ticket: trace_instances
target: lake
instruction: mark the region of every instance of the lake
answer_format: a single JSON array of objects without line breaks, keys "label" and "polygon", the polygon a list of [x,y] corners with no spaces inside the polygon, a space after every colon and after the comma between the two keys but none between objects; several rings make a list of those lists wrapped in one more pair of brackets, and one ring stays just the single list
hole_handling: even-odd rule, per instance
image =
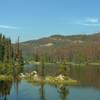
[{"label": "lake", "polygon": [[0,100],[100,100],[100,66],[90,66],[86,67],[74,66],[70,66],[70,77],[71,77],[80,81],[80,85],[76,86],[65,86],[62,84],[58,85],[42,84],[30,83],[25,80],[21,80],[21,81],[16,80],[12,82],[11,81],[7,82],[0,82]]}]

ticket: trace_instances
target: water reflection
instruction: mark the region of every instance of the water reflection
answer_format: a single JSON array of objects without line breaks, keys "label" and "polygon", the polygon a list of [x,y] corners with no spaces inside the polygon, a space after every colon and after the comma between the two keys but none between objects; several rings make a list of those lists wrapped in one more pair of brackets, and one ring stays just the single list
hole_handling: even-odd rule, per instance
[{"label": "water reflection", "polygon": [[18,92],[19,88],[19,84],[20,80],[18,80],[17,78],[13,80],[1,80],[0,83],[0,100],[9,100],[9,97],[11,94],[12,87],[14,87],[15,100],[19,100],[18,99],[19,90]]},{"label": "water reflection", "polygon": [[[21,80],[21,81],[15,78],[13,81],[0,81],[0,100],[28,100],[28,98],[30,98],[29,100],[68,100],[73,100],[73,98],[75,97],[73,96],[77,96],[77,99],[74,99],[75,100],[85,100],[84,96],[85,94],[85,98],[90,98],[86,100],[98,100],[100,99],[95,99],[95,96],[99,98],[100,98],[100,89],[99,91],[100,85],[100,66],[90,66],[86,67],[78,66],[70,66],[70,76],[75,79],[79,80],[81,84],[81,86],[85,86],[87,87],[81,87],[83,88],[78,87],[78,86],[74,88],[73,87],[71,88],[62,84],[55,85],[51,84],[43,84],[45,83],[38,84],[38,86],[34,83],[30,85],[31,84],[26,81]],[[92,90],[91,87],[88,88],[87,86],[88,86],[92,86]],[[94,88],[93,87],[95,87],[99,89],[97,90]],[[91,99],[93,94],[94,94],[93,99]],[[88,92],[90,96],[87,96]],[[83,94],[81,93],[84,93],[84,95]],[[46,95],[49,94],[51,95]],[[79,99],[82,98],[83,98],[83,99]]]},{"label": "water reflection", "polygon": [[41,83],[40,86],[39,90],[40,100],[46,100],[45,97],[45,89],[44,88],[45,84],[43,83]]},{"label": "water reflection", "polygon": [[[58,85],[50,85],[49,83],[50,87],[55,87],[55,89],[56,89],[60,99],[61,100],[68,100],[66,99],[67,97],[67,96],[69,93],[68,87],[62,84]],[[46,97],[45,92],[45,84],[43,83],[41,84],[40,85],[39,92],[40,100],[46,100],[47,95]],[[52,90],[52,92],[53,92],[53,91]]]},{"label": "water reflection", "polygon": [[57,90],[59,94],[59,96],[61,100],[66,100],[67,95],[69,94],[68,87],[62,84],[58,86],[57,85]]},{"label": "water reflection", "polygon": [[13,83],[15,91],[15,99],[18,100],[20,99],[18,99],[19,97],[19,84],[20,80],[18,78],[14,78],[14,82]]},{"label": "water reflection", "polygon": [[71,70],[70,71],[70,76],[77,80],[79,80],[81,84],[79,85],[84,86],[91,86],[100,88],[100,66],[88,66],[84,67],[80,66],[70,66]]},{"label": "water reflection", "polygon": [[10,90],[12,86],[12,81],[11,80],[7,81],[2,80],[1,82],[0,80],[0,100],[8,100],[7,97],[8,99],[8,95],[10,95]]},{"label": "water reflection", "polygon": [[[16,80],[16,83],[13,83],[8,81],[4,82],[0,82],[0,100],[99,100],[98,98],[100,98],[100,90],[96,90],[95,88],[91,88],[83,87],[81,88],[77,86],[78,87],[72,87],[66,86],[62,84],[57,85],[47,84],[35,84],[34,82],[32,86],[32,83],[28,83],[28,82],[24,80],[20,80],[22,81],[20,82]],[[73,97],[77,96],[76,97],[76,98]],[[85,99],[84,98],[85,96]]]}]

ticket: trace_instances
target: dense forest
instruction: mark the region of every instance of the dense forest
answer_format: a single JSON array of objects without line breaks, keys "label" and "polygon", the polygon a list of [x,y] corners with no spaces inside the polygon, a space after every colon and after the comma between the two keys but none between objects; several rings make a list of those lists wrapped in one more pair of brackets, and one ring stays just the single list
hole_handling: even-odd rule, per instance
[{"label": "dense forest", "polygon": [[[11,44],[11,39],[10,38],[6,38],[4,35],[0,34],[0,74],[12,74],[15,66],[14,67],[15,63],[18,63],[20,66],[22,62],[22,54],[20,49],[17,42],[16,45],[17,45],[16,48],[14,48],[12,42]],[[19,67],[18,69],[20,69]]]},{"label": "dense forest", "polygon": [[13,49],[10,38],[6,38],[4,35],[0,34],[0,62],[11,62],[12,61],[14,56]]}]

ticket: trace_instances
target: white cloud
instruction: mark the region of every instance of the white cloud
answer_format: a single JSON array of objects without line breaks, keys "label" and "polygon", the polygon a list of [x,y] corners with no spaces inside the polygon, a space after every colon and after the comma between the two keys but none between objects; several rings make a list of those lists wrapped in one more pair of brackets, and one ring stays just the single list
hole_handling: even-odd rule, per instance
[{"label": "white cloud", "polygon": [[90,26],[100,26],[100,23],[82,23],[79,25]]},{"label": "white cloud", "polygon": [[7,29],[17,29],[17,27],[13,26],[4,25],[0,25],[0,28]]},{"label": "white cloud", "polygon": [[87,18],[83,20],[79,20],[75,23],[77,24],[85,26],[100,26],[100,22],[99,19],[95,18]]},{"label": "white cloud", "polygon": [[93,23],[98,23],[99,21],[99,19],[95,18],[88,18],[87,17],[86,22]]}]

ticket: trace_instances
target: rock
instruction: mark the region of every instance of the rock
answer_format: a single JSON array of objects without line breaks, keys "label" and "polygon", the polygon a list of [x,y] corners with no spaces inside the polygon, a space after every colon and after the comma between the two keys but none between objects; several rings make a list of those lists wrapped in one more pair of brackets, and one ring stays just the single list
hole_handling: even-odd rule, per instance
[{"label": "rock", "polygon": [[36,73],[33,77],[34,80],[38,80],[39,78],[37,74]]},{"label": "rock", "polygon": [[30,75],[34,75],[38,73],[35,71],[34,71],[30,73]]},{"label": "rock", "polygon": [[30,74],[33,75],[33,79],[37,81],[40,80],[40,79],[36,71],[34,71]]},{"label": "rock", "polygon": [[22,73],[20,73],[20,77],[23,78],[26,76]]},{"label": "rock", "polygon": [[56,79],[63,80],[64,80],[65,77],[61,74],[57,76]]}]

